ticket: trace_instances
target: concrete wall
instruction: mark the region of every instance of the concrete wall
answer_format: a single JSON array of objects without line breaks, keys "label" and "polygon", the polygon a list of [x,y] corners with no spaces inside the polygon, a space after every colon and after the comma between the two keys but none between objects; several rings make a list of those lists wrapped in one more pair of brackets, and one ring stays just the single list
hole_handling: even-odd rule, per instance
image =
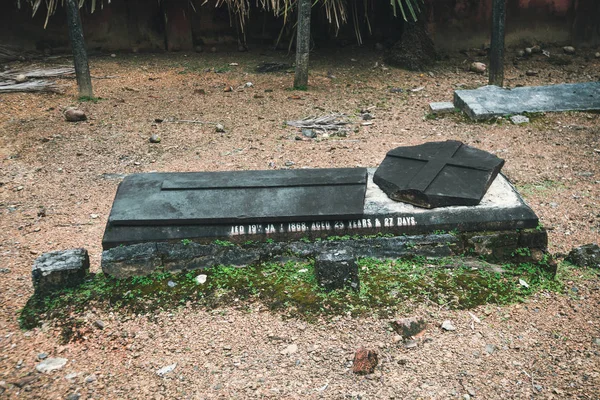
[{"label": "concrete wall", "polygon": [[[88,10],[81,11],[86,39],[90,49],[115,50],[189,50],[195,45],[227,42],[236,43],[238,29],[230,24],[228,13],[225,8],[216,8],[213,0],[201,7],[203,0],[194,0],[195,13],[186,0],[176,0],[160,5],[157,1],[139,0],[114,0],[91,15]],[[507,0],[507,45],[529,42],[566,43],[575,39],[580,42],[600,44],[600,0]],[[459,49],[480,46],[489,41],[492,0],[426,0],[430,9],[428,15],[430,28],[436,44],[440,49]],[[0,15],[0,43],[24,46],[28,48],[68,48],[68,42],[63,8],[59,8],[44,31],[45,10],[41,9],[32,20],[30,8],[24,6],[19,11],[13,1]],[[249,26],[256,25],[260,31],[264,16],[259,12],[252,12]],[[274,19],[268,18],[272,25]]]}]

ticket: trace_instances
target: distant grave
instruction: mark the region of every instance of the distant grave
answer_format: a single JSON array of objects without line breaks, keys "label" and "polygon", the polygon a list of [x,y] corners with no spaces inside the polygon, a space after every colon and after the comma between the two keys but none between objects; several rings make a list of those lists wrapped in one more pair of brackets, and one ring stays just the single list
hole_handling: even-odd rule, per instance
[{"label": "distant grave", "polygon": [[454,94],[454,106],[463,111],[471,118],[477,120],[489,119],[494,117],[526,113],[572,111],[587,111],[600,110],[600,82],[588,82],[584,83],[562,84],[533,87],[520,87],[509,89],[492,86],[486,86],[472,90],[457,90]]},{"label": "distant grave", "polygon": [[[199,269],[221,264],[242,266],[270,260],[284,260],[293,257],[327,260],[325,270],[330,269],[331,260],[342,259],[334,254],[344,254],[344,265],[355,265],[348,260],[362,257],[393,258],[409,256],[441,257],[465,254],[486,256],[490,260],[508,260],[524,256],[517,249],[528,248],[528,256],[540,259],[546,251],[547,237],[536,216],[504,176],[498,174],[504,161],[490,154],[453,140],[391,150],[392,160],[383,162],[378,170],[359,168],[224,172],[134,174],[126,177],[118,189],[103,240],[102,268],[105,273],[118,277],[145,275],[158,270],[175,271]],[[398,190],[408,186],[411,197],[428,201],[396,201]],[[348,272],[346,278],[355,280],[356,274]],[[376,185],[383,175],[386,183]],[[387,183],[395,181],[391,192]],[[410,168],[403,164],[407,160],[412,164]]]}]

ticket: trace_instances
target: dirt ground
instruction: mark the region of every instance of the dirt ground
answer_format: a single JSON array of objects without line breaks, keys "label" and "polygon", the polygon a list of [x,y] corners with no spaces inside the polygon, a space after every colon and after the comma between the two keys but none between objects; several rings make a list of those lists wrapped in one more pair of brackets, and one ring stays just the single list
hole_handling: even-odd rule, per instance
[{"label": "dirt ground", "polygon": [[[421,74],[383,66],[381,51],[347,48],[318,50],[311,56],[310,89],[305,92],[291,91],[293,73],[258,74],[253,71],[260,62],[293,62],[293,57],[267,50],[194,54],[118,54],[93,57],[91,64],[95,94],[101,101],[78,103],[74,79],[63,79],[65,94],[13,94],[0,96],[0,398],[86,399],[147,398],[329,398],[333,399],[542,398],[600,399],[600,297],[599,276],[579,271],[570,272],[565,293],[540,293],[522,304],[503,307],[482,306],[470,311],[482,321],[476,323],[468,311],[451,311],[429,304],[419,305],[411,315],[423,316],[429,323],[425,338],[415,349],[396,343],[388,321],[371,318],[328,317],[312,324],[252,307],[251,313],[235,306],[209,311],[188,306],[155,315],[131,315],[92,308],[85,317],[87,339],[62,345],[56,328],[49,324],[30,331],[19,330],[18,313],[32,294],[31,267],[35,258],[46,251],[80,247],[89,249],[93,272],[99,271],[102,234],[121,174],[155,171],[204,171],[322,167],[376,166],[392,147],[452,139],[495,153],[507,161],[502,172],[515,184],[549,231],[551,252],[560,255],[579,245],[598,242],[600,227],[600,114],[584,112],[534,115],[530,124],[515,126],[505,120],[476,124],[459,115],[429,118],[427,105],[433,101],[451,101],[454,89],[486,85],[488,76],[467,72],[469,61],[486,58],[456,53]],[[507,53],[506,86],[531,85],[600,80],[600,59],[594,58],[595,49],[583,49],[569,59],[570,65],[554,66],[542,55],[516,61],[514,49]],[[353,125],[347,136],[304,139],[298,129],[285,126],[284,121],[332,113],[346,113]],[[350,370],[354,350],[362,346],[378,351],[380,363],[373,375],[357,376]],[[45,375],[35,371],[40,353],[69,359],[62,369]],[[65,123],[63,112],[68,106],[79,106],[89,117],[87,122]],[[358,111],[368,108],[375,118],[365,127]],[[439,328],[443,320],[451,320],[458,329],[448,332]],[[176,362],[175,369],[161,378],[155,371]],[[226,133],[216,133],[214,123],[223,123]],[[157,133],[162,143],[153,144],[147,139]],[[200,123],[173,123],[168,120],[204,121]],[[53,64],[68,64],[68,59],[58,59]],[[31,63],[17,63],[10,67],[25,67]],[[93,323],[103,320],[104,330]]]}]

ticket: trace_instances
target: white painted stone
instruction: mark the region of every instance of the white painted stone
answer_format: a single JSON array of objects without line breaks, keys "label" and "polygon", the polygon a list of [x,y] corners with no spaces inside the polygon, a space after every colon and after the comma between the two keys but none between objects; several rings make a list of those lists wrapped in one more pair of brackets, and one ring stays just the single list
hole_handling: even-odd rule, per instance
[{"label": "white painted stone", "polygon": [[530,119],[528,117],[521,115],[513,115],[515,116],[511,116],[510,119],[513,124],[518,125],[528,123],[530,122]]}]

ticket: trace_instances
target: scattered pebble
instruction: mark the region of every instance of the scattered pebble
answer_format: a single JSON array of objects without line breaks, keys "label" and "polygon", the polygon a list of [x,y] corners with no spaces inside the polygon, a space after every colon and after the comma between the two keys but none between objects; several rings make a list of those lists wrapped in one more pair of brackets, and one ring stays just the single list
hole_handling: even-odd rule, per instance
[{"label": "scattered pebble", "polygon": [[307,129],[305,128],[303,129],[302,130],[302,135],[309,138],[315,138],[317,135],[315,131],[311,129]]},{"label": "scattered pebble", "polygon": [[79,400],[81,395],[77,393],[71,393],[67,395],[65,399],[68,400]]},{"label": "scattered pebble", "polygon": [[178,283],[172,282],[174,281],[169,280],[167,284],[170,288],[172,288],[178,285],[176,284]]},{"label": "scattered pebble", "polygon": [[600,346],[600,337],[596,337],[598,338],[593,338],[592,343],[595,345]]},{"label": "scattered pebble", "polygon": [[530,119],[528,117],[521,115],[513,115],[515,116],[511,116],[510,119],[513,124],[518,125],[528,123],[530,122]]},{"label": "scattered pebble", "polygon": [[81,110],[74,108],[70,108],[66,110],[64,114],[66,121],[71,122],[78,122],[87,120],[87,117],[85,113]]},{"label": "scattered pebble", "polygon": [[416,340],[408,340],[404,345],[405,348],[410,349],[418,347],[418,344]]},{"label": "scattered pebble", "polygon": [[40,360],[43,360],[47,358],[48,356],[48,354],[44,352],[37,354],[37,358]]},{"label": "scattered pebble", "polygon": [[442,322],[441,328],[444,330],[449,331],[455,331],[456,329],[456,328],[449,319]]},{"label": "scattered pebble", "polygon": [[96,320],[94,323],[95,326],[100,329],[104,329],[105,327],[105,323],[101,320]]},{"label": "scattered pebble", "polygon": [[375,351],[364,348],[359,348],[355,353],[352,370],[354,373],[362,375],[369,374],[373,373],[378,363],[378,356]]},{"label": "scattered pebble", "polygon": [[529,70],[527,72],[526,70],[526,75],[529,76],[538,76],[539,73],[537,71]]},{"label": "scattered pebble", "polygon": [[171,372],[176,368],[177,364],[178,363],[173,363],[175,364],[168,365],[156,371],[156,374],[162,377],[163,376]]},{"label": "scattered pebble", "polygon": [[470,71],[477,73],[483,74],[486,70],[487,68],[485,64],[480,62],[473,62],[470,66]]},{"label": "scattered pebble", "polygon": [[284,349],[279,353],[283,355],[288,355],[296,353],[298,350],[298,346],[295,344],[290,344]]},{"label": "scattered pebble", "polygon": [[97,379],[96,375],[92,374],[90,375],[85,378],[85,382],[88,383],[92,383],[96,381]]},{"label": "scattered pebble", "polygon": [[90,214],[90,218],[92,219],[96,219],[100,216],[97,214]]},{"label": "scattered pebble", "polygon": [[15,77],[15,81],[18,83],[23,83],[27,81],[28,80],[27,76],[23,74],[20,74]]},{"label": "scattered pebble", "polygon": [[562,48],[565,54],[575,54],[576,50],[574,47],[570,46],[566,46]]},{"label": "scattered pebble", "polygon": [[215,131],[218,133],[224,133],[225,131],[225,129],[223,125],[221,124],[217,124],[215,128]]},{"label": "scattered pebble", "polygon": [[485,351],[489,354],[491,355],[492,354],[496,351],[496,346],[492,344],[487,344],[485,347]]},{"label": "scattered pebble", "polygon": [[36,366],[36,371],[43,373],[48,373],[53,371],[62,369],[68,361],[66,358],[48,358],[43,361]]},{"label": "scattered pebble", "polygon": [[600,58],[600,52],[596,52],[595,54],[595,58]]},{"label": "scattered pebble", "polygon": [[160,143],[161,141],[161,139],[159,135],[157,134],[153,134],[149,139],[150,143]]},{"label": "scattered pebble", "polygon": [[207,280],[207,275],[203,274],[201,274],[195,277],[196,284],[204,284]]}]

